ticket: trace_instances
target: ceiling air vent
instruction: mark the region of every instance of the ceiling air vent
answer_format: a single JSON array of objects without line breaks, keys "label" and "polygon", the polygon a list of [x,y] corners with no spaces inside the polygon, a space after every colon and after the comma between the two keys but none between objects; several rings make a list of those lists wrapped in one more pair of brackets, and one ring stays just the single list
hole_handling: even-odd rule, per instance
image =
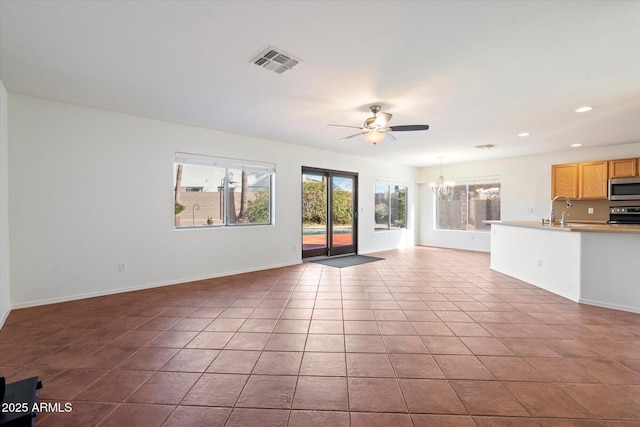
[{"label": "ceiling air vent", "polygon": [[292,68],[300,62],[300,60],[295,58],[288,54],[283,53],[281,50],[271,47],[270,47],[250,61],[254,63],[254,64],[280,74]]},{"label": "ceiling air vent", "polygon": [[493,144],[484,144],[486,145],[481,145],[475,146],[475,148],[480,149],[490,149],[495,148],[495,145]]}]

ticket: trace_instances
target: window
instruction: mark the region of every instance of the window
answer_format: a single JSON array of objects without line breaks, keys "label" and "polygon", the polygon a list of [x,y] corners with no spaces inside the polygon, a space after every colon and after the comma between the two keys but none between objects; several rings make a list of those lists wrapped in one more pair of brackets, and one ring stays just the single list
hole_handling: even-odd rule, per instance
[{"label": "window", "polygon": [[447,194],[436,193],[436,229],[476,231],[490,231],[490,225],[482,222],[486,220],[500,220],[501,186],[498,178],[482,178],[484,179],[467,180],[463,182],[457,182],[453,189]]},{"label": "window", "polygon": [[406,228],[407,218],[407,197],[408,189],[406,186],[382,184],[375,184],[375,231],[385,230],[389,230]]},{"label": "window", "polygon": [[174,161],[174,224],[176,228],[188,228],[266,224],[272,224],[272,190],[275,173],[275,165],[270,164],[181,153],[176,153]]}]

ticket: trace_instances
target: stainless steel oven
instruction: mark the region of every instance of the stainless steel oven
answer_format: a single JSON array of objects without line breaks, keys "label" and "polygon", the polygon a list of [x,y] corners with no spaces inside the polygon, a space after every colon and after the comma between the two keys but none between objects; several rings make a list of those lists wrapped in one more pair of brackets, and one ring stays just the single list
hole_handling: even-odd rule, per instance
[{"label": "stainless steel oven", "polygon": [[621,206],[614,206],[609,208],[609,224],[629,224],[631,225],[640,224],[640,206],[629,207]]},{"label": "stainless steel oven", "polygon": [[640,177],[631,177],[629,178],[618,178],[609,180],[609,200],[640,200]]}]

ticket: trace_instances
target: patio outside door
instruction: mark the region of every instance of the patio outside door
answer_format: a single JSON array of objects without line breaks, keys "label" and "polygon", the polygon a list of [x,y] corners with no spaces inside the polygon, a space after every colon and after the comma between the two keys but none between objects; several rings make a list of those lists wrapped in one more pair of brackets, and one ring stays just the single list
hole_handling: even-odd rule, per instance
[{"label": "patio outside door", "polygon": [[302,257],[330,256],[353,253],[357,253],[357,174],[345,172],[308,168],[302,168]]}]

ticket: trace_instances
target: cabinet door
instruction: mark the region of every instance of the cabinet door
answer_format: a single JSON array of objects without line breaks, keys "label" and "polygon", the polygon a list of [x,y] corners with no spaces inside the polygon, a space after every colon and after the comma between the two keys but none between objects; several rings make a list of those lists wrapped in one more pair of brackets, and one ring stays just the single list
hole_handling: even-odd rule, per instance
[{"label": "cabinet door", "polygon": [[638,176],[638,170],[637,165],[640,161],[640,159],[619,159],[609,161],[609,178],[618,178],[631,177]]},{"label": "cabinet door", "polygon": [[573,164],[553,165],[552,168],[552,198],[559,196],[564,196],[571,199],[576,199],[578,196],[578,164],[574,163]]},{"label": "cabinet door", "polygon": [[579,176],[580,190],[579,199],[607,199],[608,193],[607,183],[608,183],[608,161],[600,161],[598,162],[579,163]]}]

